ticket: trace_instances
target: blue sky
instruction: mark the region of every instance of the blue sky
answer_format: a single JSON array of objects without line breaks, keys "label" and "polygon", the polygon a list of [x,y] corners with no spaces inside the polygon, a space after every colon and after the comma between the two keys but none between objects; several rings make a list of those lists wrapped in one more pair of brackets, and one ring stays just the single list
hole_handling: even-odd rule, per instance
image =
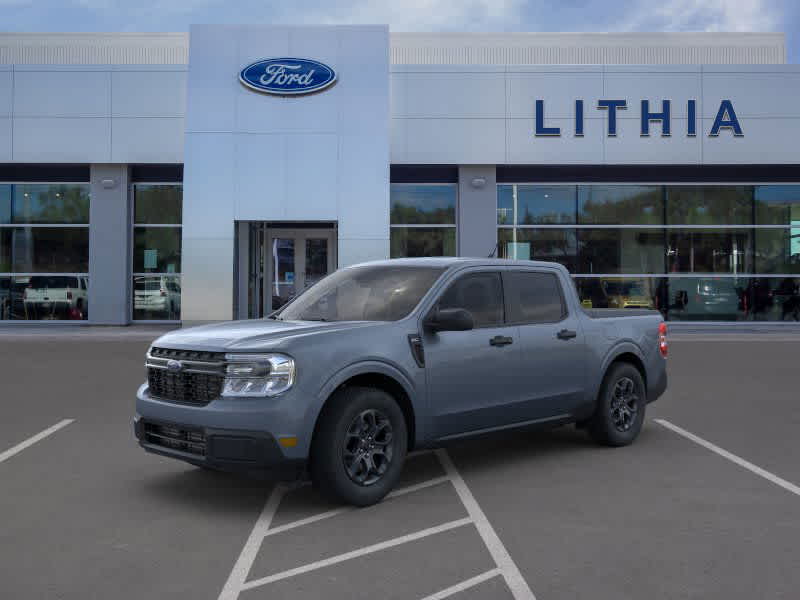
[{"label": "blue sky", "polygon": [[593,0],[406,0],[395,2],[380,2],[376,0],[290,0],[282,2],[251,0],[0,0],[0,31],[186,31],[191,23],[388,23],[393,31],[781,31],[786,33],[788,61],[794,63],[800,62],[800,4],[795,0],[620,0],[612,2]]}]

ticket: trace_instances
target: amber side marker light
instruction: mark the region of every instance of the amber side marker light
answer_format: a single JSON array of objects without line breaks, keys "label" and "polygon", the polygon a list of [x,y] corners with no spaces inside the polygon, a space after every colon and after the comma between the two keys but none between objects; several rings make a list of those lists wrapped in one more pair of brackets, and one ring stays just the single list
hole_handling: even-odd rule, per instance
[{"label": "amber side marker light", "polygon": [[667,357],[668,352],[667,333],[667,327],[665,322],[661,322],[658,329],[659,349],[660,352],[663,357]]},{"label": "amber side marker light", "polygon": [[296,436],[292,436],[290,437],[282,437],[278,439],[279,443],[282,447],[289,448],[297,446],[298,441]]}]

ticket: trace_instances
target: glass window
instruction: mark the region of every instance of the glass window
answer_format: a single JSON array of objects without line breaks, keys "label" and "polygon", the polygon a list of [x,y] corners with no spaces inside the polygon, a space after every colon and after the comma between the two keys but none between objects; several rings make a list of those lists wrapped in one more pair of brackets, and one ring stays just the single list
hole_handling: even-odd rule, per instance
[{"label": "glass window", "polygon": [[134,272],[148,272],[179,273],[180,267],[181,229],[170,227],[136,227],[134,234]]},{"label": "glass window", "polygon": [[412,311],[442,273],[444,269],[428,267],[397,266],[364,266],[341,269],[323,279],[285,307],[276,317],[282,320],[363,321],[394,321],[404,318]]},{"label": "glass window", "polygon": [[640,273],[662,273],[664,268],[664,237],[661,230],[645,229],[579,229],[578,234],[579,273],[585,274]]},{"label": "glass window", "polygon": [[391,206],[391,224],[456,224],[456,184],[438,185],[408,184],[391,184],[390,190]]},{"label": "glass window", "polygon": [[182,224],[182,185],[155,185],[137,184],[134,188],[134,219],[136,224]]},{"label": "glass window", "polygon": [[497,223],[501,225],[566,224],[575,224],[576,198],[576,186],[498,185]]},{"label": "glass window", "polygon": [[572,272],[575,272],[577,249],[577,242],[575,229],[540,229],[522,228],[516,229],[516,234],[512,228],[499,228],[498,233],[498,257],[523,260],[539,260],[556,262],[562,264]]},{"label": "glass window", "polygon": [[476,273],[463,276],[453,283],[441,297],[438,304],[439,309],[461,308],[470,312],[474,320],[476,328],[483,327],[500,326],[503,322],[502,290],[499,273]]},{"label": "glass window", "polygon": [[550,273],[522,272],[503,272],[503,278],[505,295],[510,323],[550,323],[560,321],[566,312],[559,282],[556,276]]},{"label": "glass window", "polygon": [[[391,258],[404,257],[451,256],[456,255],[456,210],[457,188],[456,184],[391,184],[390,189],[391,217],[390,246]],[[424,227],[407,227],[410,225],[416,225]],[[439,227],[430,227],[430,225],[439,225]]]},{"label": "glass window", "polygon": [[753,214],[753,186],[667,186],[667,224],[680,225],[725,225],[752,224]]},{"label": "glass window", "polygon": [[783,321],[800,321],[800,278],[762,278],[754,279],[750,289],[752,293],[747,308],[749,313],[754,320]]},{"label": "glass window", "polygon": [[142,275],[133,277],[133,320],[180,320],[181,302],[181,294],[180,277],[176,276],[156,275]]},{"label": "glass window", "polygon": [[669,272],[726,273],[752,273],[752,229],[688,229],[686,230],[668,230],[667,260]]},{"label": "glass window", "polygon": [[673,320],[704,321],[737,321],[746,319],[751,311],[747,297],[753,292],[750,278],[725,277],[705,278],[690,278],[669,278],[668,307],[668,319]]},{"label": "glass window", "polygon": [[456,229],[452,227],[444,228],[427,227],[425,228],[393,227],[391,231],[391,258],[407,257],[456,256]]},{"label": "glass window", "polygon": [[45,227],[9,227],[0,229],[0,272],[39,273],[88,273],[89,228],[85,227],[76,228],[68,227],[51,228]]},{"label": "glass window", "polygon": [[0,274],[0,320],[82,320],[88,317],[89,211],[89,184],[16,183],[0,185]]},{"label": "glass window", "polygon": [[663,224],[663,187],[657,186],[619,185],[613,186],[592,185],[578,187],[579,222],[583,224]]},{"label": "glass window", "polygon": [[800,273],[800,226],[795,228],[779,229],[755,229],[755,236],[756,244],[755,249],[755,268],[757,273]]},{"label": "glass window", "polygon": [[0,187],[0,203],[0,224],[89,224],[89,186],[85,184],[15,184]]},{"label": "glass window", "polygon": [[800,185],[773,185],[771,186],[755,186],[755,204],[756,224],[762,225],[791,225],[800,227]]},{"label": "glass window", "polygon": [[664,311],[667,291],[665,278],[609,278],[577,277],[575,281],[582,306],[586,308],[623,308],[654,309]]}]

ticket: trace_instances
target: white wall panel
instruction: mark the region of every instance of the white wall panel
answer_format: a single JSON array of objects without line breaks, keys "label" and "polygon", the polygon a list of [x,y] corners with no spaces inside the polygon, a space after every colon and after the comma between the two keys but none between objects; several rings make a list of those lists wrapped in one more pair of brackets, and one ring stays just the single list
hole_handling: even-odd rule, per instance
[{"label": "white wall panel", "polygon": [[405,85],[406,89],[405,115],[396,113],[394,116],[456,118],[502,118],[505,114],[505,77],[504,73],[462,72],[450,73],[446,72],[422,73],[406,73]]},{"label": "white wall panel", "polygon": [[783,116],[800,117],[800,68],[787,69],[779,74],[775,72],[703,73],[703,92],[706,99],[702,115],[713,120],[719,109],[720,99],[730,99],[733,103],[735,112],[740,120],[747,117],[779,117]]},{"label": "white wall panel", "polygon": [[503,119],[403,119],[403,125],[406,130],[406,150],[405,163],[454,164],[494,163],[503,164],[505,156],[505,123]]},{"label": "white wall panel", "polygon": [[798,139],[800,135],[800,118],[761,118],[750,121],[740,118],[744,136],[735,138],[729,129],[721,130],[718,137],[709,137],[708,134],[714,119],[702,119],[702,127],[698,133],[702,137],[703,151],[703,162],[707,164],[795,164],[800,162],[800,150],[798,150]]},{"label": "white wall panel", "polygon": [[573,118],[559,119],[549,119],[548,126],[561,128],[562,135],[558,137],[535,137],[534,132],[534,118],[525,119],[507,119],[507,152],[505,162],[513,164],[601,164],[603,160],[603,143],[605,127],[605,120],[594,118],[585,120],[584,129],[585,137],[574,137],[574,122]]},{"label": "white wall panel", "polygon": [[575,99],[584,99],[584,113],[586,117],[591,117],[598,98],[603,97],[603,74],[598,70],[573,73],[556,72],[508,73],[507,80],[508,115],[511,118],[533,118],[535,111],[535,99],[544,99],[544,112],[546,125],[551,118],[566,117],[574,117]]},{"label": "white wall panel", "polygon": [[187,99],[186,132],[198,132],[232,131],[235,125],[234,101],[240,86],[237,79],[239,70],[244,66],[239,64],[236,38],[228,32],[233,28],[226,26],[206,26],[192,28],[192,44],[187,76]]},{"label": "white wall panel", "polygon": [[671,122],[672,136],[662,137],[659,123],[651,124],[650,137],[640,137],[640,120],[628,118],[618,119],[617,126],[618,136],[605,138],[605,164],[697,164],[701,163],[702,143],[701,136],[686,137],[686,119],[672,117]]},{"label": "white wall panel", "polygon": [[14,115],[21,117],[61,117],[108,116],[110,112],[111,86],[111,76],[109,71],[61,71],[57,70],[39,71],[29,71],[16,69],[14,81]]},{"label": "white wall panel", "polygon": [[130,118],[117,117],[112,119],[112,162],[123,163],[178,163],[183,162],[183,144],[184,122],[183,117],[150,118],[146,117]]},{"label": "white wall panel", "polygon": [[186,71],[112,71],[112,115],[123,117],[183,117],[185,113],[186,93]]},{"label": "white wall panel", "polygon": [[12,159],[12,121],[10,118],[0,117],[0,162],[10,162]]},{"label": "white wall panel", "polygon": [[347,266],[363,262],[385,258],[389,257],[390,247],[388,233],[387,229],[386,237],[382,239],[370,239],[358,238],[358,239],[339,237],[338,244],[338,263],[339,267]]},{"label": "white wall panel", "polygon": [[[286,194],[283,199],[287,220],[337,220],[337,194],[338,172],[340,168],[338,160],[338,140],[336,134],[297,134],[287,136],[286,141]],[[350,171],[345,174],[349,177],[355,177],[356,173]]]},{"label": "white wall panel", "polygon": [[9,65],[4,66],[0,66],[0,117],[10,117],[12,113],[13,101],[12,95],[13,79],[13,74]]},{"label": "white wall panel", "polygon": [[231,192],[234,196],[235,220],[286,220],[286,204],[284,200],[287,192],[287,147],[286,136],[282,134],[251,134],[234,136],[235,151],[232,183],[234,188]]},{"label": "white wall panel", "polygon": [[[640,116],[641,100],[648,100],[650,113],[662,111],[662,100],[671,100],[670,113],[672,118],[679,117],[685,118],[687,114],[687,100],[692,99],[697,101],[697,116],[700,116],[702,94],[699,67],[695,73],[670,72],[607,72],[604,77],[604,99],[627,99],[627,116]],[[591,106],[586,106],[589,110],[597,112],[596,102]]]},{"label": "white wall panel", "polygon": [[[388,61],[388,28],[376,26],[331,27],[240,26],[200,26],[192,28],[187,91],[187,123],[184,186],[184,239],[209,238],[224,239],[215,229],[230,228],[230,247],[232,252],[233,220],[280,221],[338,221],[339,229],[356,238],[378,235],[384,238],[346,248],[339,264],[348,264],[348,255],[374,259],[388,257],[389,76]],[[256,60],[277,56],[306,56],[330,65],[340,77],[334,86],[317,94],[284,98],[254,92],[239,83],[238,72]],[[184,295],[215,294],[214,301],[204,310],[201,303],[191,303],[183,318],[191,320],[222,319],[230,317],[231,296],[227,287],[218,292],[204,288],[208,276],[200,259],[184,266]],[[233,279],[233,258],[225,266],[224,278]],[[355,210],[376,201],[382,204],[381,210]],[[196,133],[204,129],[222,132],[219,137]],[[227,303],[218,294],[228,294]]]},{"label": "white wall panel", "polygon": [[234,134],[229,133],[186,133],[184,166],[183,209],[183,237],[220,238],[228,233],[233,237],[235,162],[235,145]]},{"label": "white wall panel", "polygon": [[39,118],[15,117],[13,125],[13,160],[21,162],[71,162],[75,163],[98,162],[111,162],[111,122],[109,118]]},{"label": "white wall panel", "polygon": [[[389,164],[385,139],[380,137],[366,138],[359,136],[341,135],[338,140],[339,168],[336,174],[337,182],[336,186],[339,221],[339,235],[348,238],[384,238],[388,236],[390,207],[389,192]],[[371,190],[366,196],[363,190]]]}]

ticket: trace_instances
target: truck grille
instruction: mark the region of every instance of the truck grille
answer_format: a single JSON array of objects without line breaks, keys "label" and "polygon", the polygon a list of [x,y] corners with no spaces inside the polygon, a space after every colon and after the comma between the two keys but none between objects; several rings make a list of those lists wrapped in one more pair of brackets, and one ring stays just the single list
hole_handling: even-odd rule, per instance
[{"label": "truck grille", "polygon": [[[204,405],[219,397],[222,389],[224,368],[224,354],[220,353],[152,348],[147,357],[147,371],[150,396],[167,401],[196,405]],[[173,361],[180,363],[180,368],[170,369],[170,364],[174,365]]]},{"label": "truck grille", "polygon": [[206,456],[206,440],[204,432],[200,430],[193,430],[165,424],[159,424],[147,422],[144,426],[144,441],[151,444],[200,456]]}]

